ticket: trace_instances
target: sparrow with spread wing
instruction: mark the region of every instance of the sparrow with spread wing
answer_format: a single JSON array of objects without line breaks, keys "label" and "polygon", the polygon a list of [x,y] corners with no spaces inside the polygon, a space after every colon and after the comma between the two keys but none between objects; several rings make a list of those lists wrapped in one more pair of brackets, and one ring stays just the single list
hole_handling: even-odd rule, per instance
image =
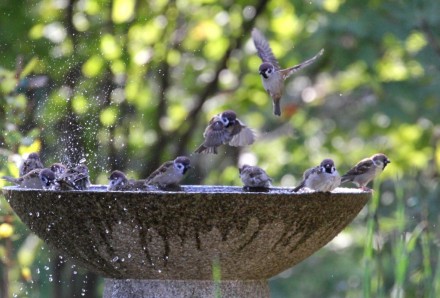
[{"label": "sparrow with spread wing", "polygon": [[228,144],[236,147],[250,145],[255,141],[255,133],[242,122],[237,117],[236,113],[230,109],[213,117],[206,128],[203,135],[205,140],[195,151],[197,153],[210,153],[217,154],[217,148],[223,144]]},{"label": "sparrow with spread wing", "polygon": [[284,69],[280,68],[278,61],[275,57],[269,44],[263,35],[258,29],[254,28],[252,31],[252,36],[258,55],[261,59],[262,63],[259,68],[259,72],[262,78],[263,87],[273,100],[273,110],[275,115],[280,116],[281,114],[280,101],[284,91],[284,81],[295,72],[315,62],[318,57],[322,55],[324,51],[323,49],[316,55],[310,59],[306,60],[295,66]]}]

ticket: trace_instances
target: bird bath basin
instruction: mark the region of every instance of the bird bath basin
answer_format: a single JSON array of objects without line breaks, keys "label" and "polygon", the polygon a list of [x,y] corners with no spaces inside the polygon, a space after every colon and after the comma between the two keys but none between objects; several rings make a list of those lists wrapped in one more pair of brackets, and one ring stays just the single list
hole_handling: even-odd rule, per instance
[{"label": "bird bath basin", "polygon": [[318,193],[314,192],[292,193],[286,188],[274,188],[267,192],[244,192],[241,187],[217,186],[184,186],[182,191],[174,192],[153,191],[149,192],[107,192],[105,186],[92,186],[88,191],[49,191],[4,187],[3,191],[12,208],[26,225],[49,245],[82,266],[106,278],[104,297],[214,297],[214,291],[219,291],[222,297],[269,297],[267,279],[297,264],[324,246],[352,221],[372,195],[356,189],[339,188],[333,193]]}]

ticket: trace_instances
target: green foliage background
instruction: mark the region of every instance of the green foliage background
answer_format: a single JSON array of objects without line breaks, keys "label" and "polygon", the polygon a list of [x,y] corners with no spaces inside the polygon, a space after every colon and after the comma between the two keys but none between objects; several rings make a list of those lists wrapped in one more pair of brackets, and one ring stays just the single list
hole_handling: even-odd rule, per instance
[{"label": "green foliage background", "polygon": [[[278,186],[292,186],[298,183],[303,171],[327,157],[333,158],[342,173],[357,161],[379,151],[387,154],[392,162],[375,185],[375,197],[352,224],[326,247],[307,260],[271,280],[271,295],[275,297],[434,297],[440,296],[439,221],[440,97],[440,1],[377,1],[323,0],[319,1],[257,0],[253,1],[167,0],[62,0],[18,1],[4,0],[0,5],[0,175],[17,175],[20,156],[38,150],[47,164],[60,160],[74,162],[86,157],[95,183],[105,183],[109,172],[115,169],[125,170],[133,177],[145,177],[161,163],[178,155],[190,154],[202,140],[204,127],[211,116],[225,109],[234,109],[242,121],[260,132],[259,140],[249,148],[221,148],[219,156],[192,157],[195,168],[184,183],[240,185],[236,164],[253,161],[267,170]],[[70,264],[51,251],[17,219],[4,198],[0,196],[0,295],[22,297],[101,296],[102,279]],[[311,57],[324,47],[325,52],[318,62],[296,74],[287,82],[281,119],[272,115],[270,100],[264,91],[257,70],[260,62],[250,39],[250,30],[255,26],[265,33],[281,65],[291,66]]]}]

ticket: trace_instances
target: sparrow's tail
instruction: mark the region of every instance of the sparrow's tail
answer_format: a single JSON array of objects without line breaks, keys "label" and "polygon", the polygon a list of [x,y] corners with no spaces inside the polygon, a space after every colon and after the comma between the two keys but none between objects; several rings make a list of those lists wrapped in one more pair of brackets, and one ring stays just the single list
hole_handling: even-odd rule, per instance
[{"label": "sparrow's tail", "polygon": [[217,147],[207,147],[202,144],[203,145],[201,145],[193,152],[198,153],[205,153],[210,154],[208,153],[217,154]]},{"label": "sparrow's tail", "polygon": [[276,116],[280,116],[281,114],[280,102],[278,101],[274,101],[273,104],[273,111]]},{"label": "sparrow's tail", "polygon": [[7,181],[15,184],[19,184],[19,181],[17,180],[18,179],[10,176],[4,176],[1,178]]},{"label": "sparrow's tail", "polygon": [[291,191],[296,192],[297,192],[305,186],[304,180],[302,183],[301,181],[301,184],[296,187]]},{"label": "sparrow's tail", "polygon": [[341,178],[341,184],[344,183],[352,181],[352,177],[351,176],[343,175]]}]

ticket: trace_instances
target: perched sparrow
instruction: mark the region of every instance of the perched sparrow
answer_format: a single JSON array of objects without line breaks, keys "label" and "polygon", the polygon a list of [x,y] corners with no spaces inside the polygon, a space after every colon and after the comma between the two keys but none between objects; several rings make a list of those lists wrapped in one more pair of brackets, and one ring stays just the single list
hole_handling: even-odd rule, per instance
[{"label": "perched sparrow", "polygon": [[263,35],[258,29],[254,28],[252,31],[252,37],[259,56],[263,62],[259,68],[259,72],[262,78],[264,88],[271,97],[273,101],[273,110],[275,115],[281,116],[280,101],[284,91],[284,81],[295,72],[315,62],[316,59],[323,54],[323,49],[316,55],[310,59],[303,62],[295,66],[285,69],[281,69],[278,62],[273,53],[267,41]]},{"label": "perched sparrow", "polygon": [[161,188],[166,188],[175,187],[179,188],[179,183],[188,169],[191,168],[189,158],[184,156],[180,156],[173,161],[168,161],[163,164],[149,176],[146,180],[145,185],[155,185]]},{"label": "perched sparrow", "polygon": [[109,178],[109,184],[107,190],[112,191],[139,191],[145,189],[145,180],[135,180],[131,179],[129,180],[123,172],[117,170],[112,172]]},{"label": "perched sparrow", "polygon": [[86,165],[81,164],[73,168],[69,169],[58,178],[56,180],[58,186],[57,186],[59,190],[85,190],[89,188],[90,184],[88,169]]},{"label": "perched sparrow", "polygon": [[330,192],[341,184],[341,178],[335,167],[335,165],[332,159],[324,159],[319,166],[306,170],[303,176],[303,180],[300,185],[293,189],[294,193],[305,187],[309,188],[316,191],[325,192]]},{"label": "perched sparrow", "polygon": [[202,153],[204,152],[217,154],[217,147],[223,144],[228,144],[235,147],[249,145],[255,141],[255,136],[254,132],[239,120],[235,112],[231,110],[229,110],[213,117],[206,128],[203,135],[205,139],[203,144],[198,147],[195,151],[197,153]]},{"label": "perched sparrow", "polygon": [[38,153],[31,153],[23,163],[20,168],[19,171],[20,178],[22,176],[23,176],[31,171],[35,169],[39,169],[44,168],[39,156]]},{"label": "perched sparrow", "polygon": [[391,162],[385,154],[379,153],[367,158],[363,159],[352,168],[348,172],[342,176],[342,183],[348,182],[352,182],[365,191],[371,190],[366,185],[375,178],[379,174],[384,170],[387,165]]},{"label": "perched sparrow", "polygon": [[56,178],[60,178],[67,170],[67,168],[64,164],[60,163],[53,163],[50,168],[54,173],[56,177]]},{"label": "perched sparrow", "polygon": [[267,189],[271,187],[271,182],[272,180],[267,174],[264,170],[259,167],[255,166],[243,165],[239,170],[240,177],[244,185],[244,189]]},{"label": "perched sparrow", "polygon": [[9,176],[3,176],[2,178],[8,181],[17,185],[21,188],[44,189],[52,189],[55,183],[55,174],[49,169],[45,169],[39,168],[33,170],[22,176],[18,178],[14,178]]}]

